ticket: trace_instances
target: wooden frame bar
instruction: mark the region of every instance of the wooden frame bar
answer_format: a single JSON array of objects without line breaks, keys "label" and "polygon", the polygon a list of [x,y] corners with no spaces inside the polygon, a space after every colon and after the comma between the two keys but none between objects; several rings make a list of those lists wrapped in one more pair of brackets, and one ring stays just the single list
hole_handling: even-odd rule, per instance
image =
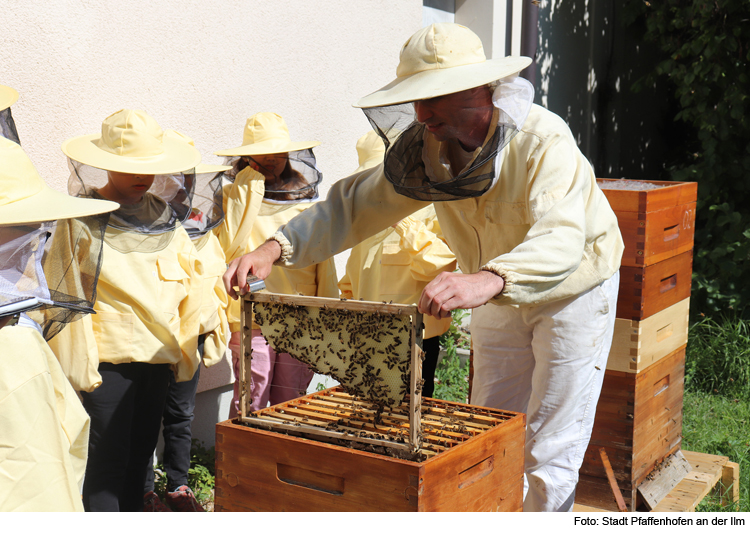
[{"label": "wooden frame bar", "polygon": [[[333,439],[343,439],[396,448],[415,454],[422,445],[421,424],[422,387],[419,383],[422,375],[422,316],[414,305],[390,304],[375,302],[336,299],[256,292],[246,294],[242,297],[241,322],[243,333],[240,349],[241,360],[240,367],[240,412],[241,422],[271,429],[275,428]],[[320,426],[295,424],[256,418],[250,414],[251,392],[250,392],[252,352],[252,334],[247,314],[252,313],[254,303],[271,303],[348,311],[358,311],[411,317],[410,379],[408,405],[409,432],[408,437],[408,444],[362,437],[351,434],[338,433]]]}]

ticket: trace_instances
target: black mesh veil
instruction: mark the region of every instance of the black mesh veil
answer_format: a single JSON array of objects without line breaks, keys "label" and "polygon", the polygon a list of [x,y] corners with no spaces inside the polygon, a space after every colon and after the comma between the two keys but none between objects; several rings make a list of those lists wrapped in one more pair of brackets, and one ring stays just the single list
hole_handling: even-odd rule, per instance
[{"label": "black mesh veil", "polygon": [[4,137],[20,145],[20,142],[16,126],[11,113],[11,108],[9,107],[0,112],[0,136]]},{"label": "black mesh veil", "polygon": [[[188,218],[192,210],[191,201],[193,193],[193,182],[186,184],[184,178],[187,173],[191,175],[192,171],[167,175],[155,175],[152,185],[144,194],[140,202],[133,204],[121,204],[119,209],[112,213],[109,222],[109,226],[124,231],[150,235],[157,235],[174,230],[178,224]],[[96,198],[104,198],[97,192],[108,183],[108,171],[77,162],[69,158],[68,161],[71,172],[68,182],[69,195]]]},{"label": "black mesh veil", "polygon": [[204,235],[221,223],[224,218],[222,181],[225,173],[223,171],[202,173],[198,170],[193,174],[184,174],[184,181],[187,191],[192,192],[192,206],[186,218],[181,223],[191,238],[196,238]]},{"label": "black mesh veil", "polygon": [[448,165],[444,156],[447,143],[439,143],[417,119],[413,102],[380,107],[362,109],[373,128],[383,140],[386,148],[384,160],[384,174],[398,193],[417,200],[434,201],[456,200],[480,196],[491,188],[497,176],[495,168],[497,156],[520,130],[533,102],[533,88],[529,82],[518,76],[497,81],[490,86],[493,92],[492,101],[494,106],[491,124],[484,144],[467,157],[468,163],[456,175]]},{"label": "black mesh veil", "polygon": [[103,237],[109,214],[59,220],[55,222],[0,227],[0,266],[0,307],[10,308],[26,304],[24,312],[41,327],[45,340],[51,339],[68,323],[88,313],[93,313],[97,283],[102,261]]},{"label": "black mesh veil", "polygon": [[49,340],[67,324],[88,313],[93,313],[93,307],[96,297],[96,287],[102,262],[103,240],[109,213],[72,219],[58,220],[53,233],[46,245],[42,266],[53,304],[40,310],[43,320],[36,320],[41,324],[45,339]]},{"label": "black mesh veil", "polygon": [[256,164],[257,169],[267,177],[264,198],[278,202],[287,202],[310,201],[318,199],[318,186],[322,180],[322,173],[317,169],[316,160],[312,148],[302,150],[289,152],[287,161],[281,174],[276,178],[269,180],[269,175],[261,163],[261,159],[255,159],[251,156],[231,156],[226,159],[226,164],[232,166],[231,170],[226,173],[226,177],[229,181],[233,181],[237,174],[252,162]]}]

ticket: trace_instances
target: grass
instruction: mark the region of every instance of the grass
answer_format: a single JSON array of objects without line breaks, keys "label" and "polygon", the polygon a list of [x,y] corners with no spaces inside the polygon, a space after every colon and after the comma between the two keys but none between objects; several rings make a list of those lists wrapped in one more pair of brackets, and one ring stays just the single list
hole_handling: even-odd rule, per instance
[{"label": "grass", "polygon": [[[198,502],[207,510],[213,510],[215,479],[215,447],[206,449],[198,439],[192,439],[190,468],[188,472],[188,485],[193,492]],[[158,463],[155,468],[155,491],[161,499],[165,500],[167,485],[167,477],[162,464]]]},{"label": "grass", "polygon": [[[683,412],[683,449],[714,455],[727,456],[730,461],[740,464],[740,500],[739,511],[750,512],[750,403],[744,400],[718,395],[694,392],[685,392]],[[733,507],[721,507],[718,496],[709,496],[698,506],[697,511],[734,511]]]}]

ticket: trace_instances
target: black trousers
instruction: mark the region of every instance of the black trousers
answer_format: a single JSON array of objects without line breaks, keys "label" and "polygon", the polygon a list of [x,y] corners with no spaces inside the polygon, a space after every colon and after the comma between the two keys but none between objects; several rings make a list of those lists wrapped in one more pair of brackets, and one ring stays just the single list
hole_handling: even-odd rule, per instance
[{"label": "black trousers", "polygon": [[424,382],[422,397],[433,397],[434,389],[434,381],[436,368],[440,349],[439,340],[440,336],[437,336],[423,340],[423,349],[425,356],[422,367],[422,377]]},{"label": "black trousers", "polygon": [[151,464],[153,450],[157,441],[171,370],[170,365],[135,362],[119,364],[101,363],[98,369],[104,382],[92,392],[82,392],[83,404],[91,419],[88,459],[83,488],[83,504],[86,511],[143,511],[143,489],[147,467]]},{"label": "black trousers", "polygon": [[[190,465],[192,431],[191,427],[194,416],[196,394],[200,373],[200,365],[191,381],[176,382],[173,371],[170,376],[169,385],[162,419],[163,427],[162,434],[164,441],[163,465],[167,476],[167,490],[171,492],[183,485],[187,485]],[[155,477],[152,464],[149,462],[144,490],[144,494],[154,490]]]},{"label": "black trousers", "polygon": [[[197,388],[200,374],[200,363],[196,372],[191,381],[177,382],[173,372],[171,372],[162,419],[162,434],[164,441],[163,465],[167,476],[167,491],[174,491],[181,486],[188,484],[192,442],[192,424],[194,414]],[[153,465],[150,460],[146,470],[146,479],[143,490],[143,494],[154,491],[155,479]],[[198,354],[202,358],[207,334],[201,334],[198,339]],[[156,446],[156,441],[152,452]]]}]

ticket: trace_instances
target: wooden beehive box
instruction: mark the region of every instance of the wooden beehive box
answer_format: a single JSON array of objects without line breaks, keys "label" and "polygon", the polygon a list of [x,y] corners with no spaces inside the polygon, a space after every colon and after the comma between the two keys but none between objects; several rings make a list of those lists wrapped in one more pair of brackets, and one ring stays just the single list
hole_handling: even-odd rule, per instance
[{"label": "wooden beehive box", "polygon": [[376,420],[376,408],[336,389],[330,389],[257,412],[260,417],[285,419],[287,425],[268,430],[243,424],[240,420],[217,423],[215,511],[518,511],[522,510],[525,419],[523,414],[476,407],[426,398],[421,405],[421,430],[425,440],[423,462],[386,455],[383,447],[353,443],[357,448],[347,447],[343,439],[336,444],[293,428],[338,422],[340,426],[357,429],[373,437],[400,430],[406,436],[410,402],[386,411]]},{"label": "wooden beehive box", "polygon": [[689,297],[643,320],[637,320],[616,318],[612,345],[606,369],[632,373],[637,373],[645,369],[686,344],[688,336],[689,318]]},{"label": "wooden beehive box", "polygon": [[[242,310],[245,335],[242,341],[240,371],[240,418],[217,425],[216,453],[217,483],[215,508],[219,510],[376,511],[414,511],[437,510],[464,511],[491,510],[513,511],[522,510],[525,416],[521,414],[421,398],[421,316],[414,306],[259,293],[245,295]],[[249,320],[253,315],[270,345],[308,363],[313,370],[332,376],[343,385],[254,412],[250,410],[249,379],[252,359]]]},{"label": "wooden beehive box", "polygon": [[[633,180],[598,179],[598,182],[616,215],[625,246],[622,262],[622,266],[648,266],[688,251],[692,250],[697,196],[697,182],[680,182]],[[618,186],[622,182],[660,186],[654,189],[615,189],[607,186]]]},{"label": "wooden beehive box", "polygon": [[675,304],[690,297],[692,278],[692,250],[647,266],[620,266],[620,282],[617,305],[617,318],[639,321],[646,319]]},{"label": "wooden beehive box", "polygon": [[616,505],[599,452],[600,447],[605,449],[624,499],[629,509],[634,511],[639,505],[638,489],[659,464],[680,449],[681,440],[685,345],[637,373],[612,370],[606,371],[591,438],[580,473],[576,494],[576,503],[617,511]]}]

